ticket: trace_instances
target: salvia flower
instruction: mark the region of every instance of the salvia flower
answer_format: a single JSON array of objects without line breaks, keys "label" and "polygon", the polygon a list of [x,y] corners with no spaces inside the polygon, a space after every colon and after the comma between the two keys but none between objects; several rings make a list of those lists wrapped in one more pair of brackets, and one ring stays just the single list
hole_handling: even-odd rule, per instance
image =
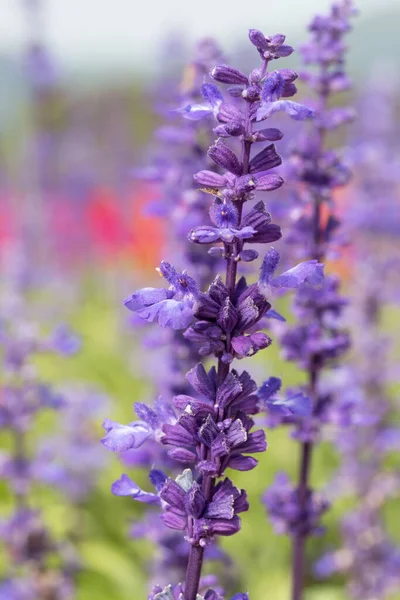
[{"label": "salvia flower", "polygon": [[264,494],[263,499],[268,511],[269,516],[276,532],[280,534],[295,535],[319,535],[323,533],[323,529],[320,524],[320,518],[330,506],[324,497],[311,490],[307,490],[307,497],[304,506],[301,505],[298,490],[290,481],[286,474],[280,472],[277,476],[274,482]]},{"label": "salvia flower", "polygon": [[[71,597],[74,584],[63,555],[63,543],[54,540],[40,511],[33,509],[31,505],[32,490],[38,482],[49,483],[47,475],[61,472],[53,462],[53,457],[41,451],[40,444],[32,450],[28,449],[35,437],[31,432],[40,413],[47,409],[62,412],[66,402],[60,393],[41,381],[34,367],[33,357],[39,354],[55,352],[70,356],[79,346],[80,341],[63,326],[47,337],[42,337],[37,327],[11,316],[3,320],[0,342],[2,349],[2,374],[0,413],[0,427],[12,440],[12,450],[2,453],[0,461],[0,477],[8,482],[14,501],[13,512],[0,522],[0,538],[7,550],[12,563],[7,565],[12,576],[1,584],[0,591],[4,598],[20,600],[50,596],[56,600],[66,600]],[[54,556],[60,563],[60,568],[53,568]]]},{"label": "salvia flower", "polygon": [[[334,4],[328,17],[317,17],[310,26],[311,41],[303,50],[305,62],[316,66],[316,71],[308,72],[304,78],[317,97],[314,122],[307,134],[294,150],[289,173],[295,185],[294,192],[298,202],[288,239],[300,257],[309,259],[278,277],[273,277],[280,256],[270,251],[262,264],[261,274],[265,287],[297,287],[293,310],[298,319],[296,324],[291,326],[280,324],[284,358],[295,361],[307,374],[307,385],[288,392],[279,412],[274,395],[267,397],[274,384],[269,379],[260,389],[260,396],[266,407],[271,424],[287,423],[294,426],[293,436],[302,444],[298,485],[294,485],[284,476],[280,476],[274,486],[265,494],[264,499],[272,520],[280,532],[291,536],[293,542],[292,599],[300,600],[303,596],[304,546],[308,537],[321,531],[320,519],[329,504],[310,488],[310,465],[315,443],[320,439],[323,425],[328,424],[337,426],[355,424],[354,399],[339,400],[340,394],[326,382],[329,367],[338,371],[338,362],[349,347],[350,339],[341,319],[347,301],[340,296],[338,279],[330,275],[323,280],[321,262],[331,255],[334,246],[340,246],[336,239],[339,222],[334,213],[333,194],[336,187],[344,185],[349,180],[349,172],[338,151],[325,148],[326,133],[347,122],[353,113],[350,109],[329,109],[328,102],[336,91],[347,87],[348,81],[343,72],[345,49],[343,37],[350,27],[349,22],[354,12],[350,1],[345,0]],[[268,116],[283,109],[296,119],[303,116],[305,110],[289,100],[279,100],[289,87],[289,96],[293,81],[274,73],[264,87],[259,117]],[[291,398],[298,398],[297,411],[293,409]]]},{"label": "salvia flower", "polygon": [[[215,173],[203,168],[194,178],[215,199],[210,210],[211,224],[201,223],[190,232],[189,239],[193,242],[222,244],[209,249],[211,258],[224,258],[226,265],[225,279],[218,275],[206,291],[184,272],[179,273],[166,262],[159,269],[170,285],[169,289],[146,288],[135,293],[126,302],[126,306],[147,320],[177,329],[185,329],[184,340],[199,343],[200,355],[213,355],[217,364],[208,370],[200,363],[188,371],[187,378],[194,391],[173,397],[176,421],[164,422],[161,443],[167,447],[168,455],[187,467],[179,476],[171,477],[161,470],[150,471],[150,479],[156,491],[141,490],[125,476],[114,485],[114,491],[159,506],[163,522],[173,530],[182,530],[190,548],[185,581],[181,588],[166,588],[158,591],[158,599],[182,597],[186,600],[197,600],[205,547],[212,543],[215,537],[235,534],[240,528],[240,514],[248,509],[246,492],[237,488],[224,474],[227,468],[245,471],[254,468],[258,462],[250,455],[266,450],[265,432],[254,429],[253,415],[259,412],[257,387],[246,371],[240,373],[230,367],[233,359],[251,356],[270,345],[271,340],[261,329],[260,322],[272,306],[261,291],[262,283],[248,284],[244,277],[237,278],[238,265],[243,256],[245,263],[258,256],[253,250],[243,247],[247,243],[268,244],[280,238],[280,228],[272,223],[263,201],[244,213],[244,205],[254,197],[254,190],[268,190],[280,187],[282,180],[268,172],[282,162],[272,143],[253,154],[252,144],[282,137],[280,132],[273,128],[258,132],[256,127],[269,61],[288,55],[292,50],[283,44],[284,36],[272,36],[261,43],[261,68],[256,69],[247,77],[235,69],[224,65],[217,65],[210,70],[211,78],[235,86],[221,97],[213,88],[204,89],[206,116],[213,114],[219,123],[217,135],[223,133],[209,149],[207,155],[220,170]],[[278,97],[292,95],[296,90],[290,86],[296,76],[286,71],[282,76],[285,80],[271,102],[279,102]],[[114,424],[106,422],[106,437],[120,434]],[[128,443],[137,444],[132,423],[126,431]],[[224,140],[240,140],[241,148],[240,154]],[[199,109],[190,107],[182,113],[188,118]],[[204,598],[219,598],[209,591]],[[239,594],[234,598],[242,600],[248,596]],[[310,115],[312,111],[303,111],[302,118]],[[309,271],[302,278],[312,277]]]},{"label": "salvia flower", "polygon": [[196,283],[185,271],[177,272],[173,266],[168,263],[163,261],[160,266],[159,271],[169,284],[169,288],[144,288],[137,291],[127,298],[124,302],[125,306],[130,310],[136,313],[144,320],[148,322],[156,322],[163,327],[171,327],[177,330],[186,328],[192,319],[192,310],[195,299],[199,292]]},{"label": "salvia flower", "polygon": [[[359,427],[342,430],[335,440],[341,461],[328,492],[333,499],[339,496],[350,497],[357,502],[343,517],[340,524],[341,538],[340,547],[328,550],[314,565],[316,576],[324,578],[338,572],[346,576],[348,594],[353,598],[387,598],[398,591],[400,583],[400,549],[387,527],[384,513],[387,502],[399,495],[398,473],[392,469],[389,457],[400,448],[400,431],[397,420],[398,400],[390,396],[391,385],[399,379],[391,355],[391,335],[381,333],[386,302],[398,302],[400,285],[398,274],[398,261],[385,253],[385,244],[398,244],[398,171],[393,165],[398,164],[399,156],[391,144],[392,136],[396,134],[396,124],[390,119],[391,111],[381,90],[375,90],[361,106],[362,120],[352,150],[353,164],[358,182],[353,190],[354,204],[348,218],[347,228],[354,238],[354,269],[357,273],[357,284],[350,289],[355,300],[350,319],[354,333],[355,358],[351,373],[351,383],[346,382],[346,388],[356,387],[360,399],[356,408],[360,416]],[[365,118],[365,103],[372,102],[383,108],[382,121],[369,125],[369,119]]]}]

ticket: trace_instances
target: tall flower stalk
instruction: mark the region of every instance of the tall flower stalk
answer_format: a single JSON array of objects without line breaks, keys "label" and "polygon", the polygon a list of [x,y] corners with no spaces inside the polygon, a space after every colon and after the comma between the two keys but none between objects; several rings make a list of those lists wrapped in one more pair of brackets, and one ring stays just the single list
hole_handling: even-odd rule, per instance
[{"label": "tall flower stalk", "polygon": [[40,337],[36,327],[24,320],[17,310],[19,304],[13,294],[7,309],[4,305],[1,326],[0,346],[2,361],[2,375],[0,383],[1,400],[0,405],[0,430],[4,431],[4,437],[9,439],[9,450],[0,454],[0,477],[8,482],[13,503],[12,514],[0,522],[0,538],[8,550],[11,558],[6,577],[0,584],[0,597],[21,600],[50,597],[60,600],[70,598],[72,593],[72,581],[64,569],[63,543],[54,540],[51,533],[45,525],[43,516],[32,501],[32,495],[37,483],[42,483],[50,467],[48,459],[40,452],[35,444],[34,426],[37,416],[49,409],[62,410],[64,400],[58,393],[40,379],[35,371],[32,359],[37,354],[52,352],[68,355],[77,349],[77,339],[64,328],[59,328],[47,338]]},{"label": "tall flower stalk", "polygon": [[[384,332],[384,316],[391,302],[398,303],[400,286],[399,269],[400,259],[393,254],[392,249],[399,245],[400,215],[398,208],[399,164],[400,156],[395,144],[398,134],[398,128],[385,85],[376,86],[374,77],[374,89],[367,89],[359,106],[358,132],[351,146],[355,183],[351,190],[352,202],[347,221],[347,227],[354,240],[353,268],[357,275],[357,285],[351,288],[353,303],[351,321],[354,332],[354,359],[351,372],[353,385],[357,387],[359,398],[357,410],[361,427],[350,428],[339,435],[336,441],[341,457],[340,465],[330,490],[332,495],[350,497],[357,502],[341,519],[341,543],[339,548],[328,552],[314,565],[317,576],[326,577],[337,571],[346,576],[348,592],[352,598],[367,600],[390,597],[400,587],[400,546],[393,539],[385,521],[384,510],[390,499],[399,497],[400,485],[398,469],[392,467],[389,457],[400,449],[399,407],[398,398],[392,397],[391,386],[399,381],[392,346],[392,332]],[[375,106],[380,108],[378,118],[371,120],[370,115]]]},{"label": "tall flower stalk", "polygon": [[[42,378],[35,362],[40,356],[59,355],[66,357],[75,354],[80,348],[80,339],[64,325],[60,325],[44,336],[37,321],[38,306],[34,302],[26,300],[26,261],[15,245],[10,254],[2,265],[0,283],[0,351],[1,365],[0,390],[0,433],[5,446],[0,453],[0,479],[7,481],[10,500],[10,512],[0,518],[0,540],[7,550],[8,559],[0,579],[0,598],[9,600],[70,599],[75,595],[76,576],[82,567],[78,547],[84,533],[82,518],[84,502],[94,487],[100,470],[104,466],[94,428],[95,414],[104,402],[100,395],[81,387],[69,386],[62,390],[46,383]],[[66,499],[71,515],[76,521],[74,531],[64,530],[62,536],[55,536],[46,523],[48,514],[37,492],[45,487],[51,491],[59,490],[61,498]],[[51,431],[45,425],[47,419],[51,419]]]},{"label": "tall flower stalk", "polygon": [[[276,128],[257,129],[257,123],[264,121],[276,112],[282,111],[299,120],[312,116],[312,110],[286,99],[296,93],[294,81],[298,75],[287,68],[268,73],[269,62],[292,54],[293,48],[284,44],[284,35],[266,37],[258,30],[250,30],[249,37],[261,56],[261,66],[253,70],[248,77],[237,69],[226,65],[217,65],[209,72],[214,80],[229,85],[227,99],[216,85],[207,83],[202,86],[203,103],[187,105],[178,111],[189,120],[205,118],[214,114],[219,124],[215,129],[219,139],[208,149],[208,157],[222,169],[222,174],[211,170],[202,170],[193,177],[203,191],[215,198],[209,210],[211,223],[194,227],[188,235],[192,243],[212,245],[208,254],[226,260],[225,278],[217,276],[206,292],[202,292],[197,282],[184,271],[178,271],[168,263],[162,262],[159,271],[169,284],[169,288],[143,288],[125,300],[126,306],[148,322],[155,322],[178,331],[184,330],[185,339],[199,346],[201,356],[213,356],[217,364],[207,371],[200,362],[187,373],[187,379],[195,392],[174,396],[173,409],[168,401],[160,400],[154,409],[142,404],[135,404],[135,410],[140,419],[126,426],[110,421],[105,422],[106,436],[103,443],[111,450],[120,451],[122,447],[138,448],[148,439],[154,439],[169,447],[168,455],[185,466],[183,473],[174,479],[153,468],[149,477],[157,493],[144,492],[124,474],[112,487],[113,494],[131,496],[139,501],[159,506],[162,510],[161,518],[168,527],[185,532],[185,538],[189,545],[189,554],[184,585],[156,590],[153,599],[172,599],[197,600],[205,550],[217,535],[230,536],[240,529],[239,514],[249,509],[245,490],[240,490],[224,475],[227,468],[243,471],[254,469],[258,461],[249,454],[266,451],[265,431],[255,430],[252,416],[259,412],[259,399],[255,393],[257,386],[246,371],[240,373],[231,367],[233,360],[253,355],[270,345],[271,339],[262,331],[263,319],[272,307],[268,298],[276,288],[295,287],[306,281],[313,283],[321,279],[323,266],[312,260],[301,264],[282,275],[274,277],[277,261],[276,250],[269,251],[264,260],[259,282],[248,285],[244,277],[236,279],[240,261],[253,262],[259,254],[246,244],[270,244],[281,237],[280,227],[272,223],[264,202],[260,201],[245,214],[244,206],[257,192],[274,190],[282,185],[283,179],[270,171],[282,162],[272,143],[253,155],[253,144],[282,139],[283,134]],[[235,138],[240,147],[240,156],[221,138]],[[208,600],[221,598],[215,591],[209,590],[204,597]],[[235,599],[246,599],[247,594],[238,594]]]},{"label": "tall flower stalk", "polygon": [[[293,550],[292,575],[292,600],[300,600],[303,596],[305,552],[305,545],[309,536],[321,532],[320,517],[328,508],[327,502],[310,487],[313,452],[323,424],[340,420],[341,401],[333,402],[335,395],[332,389],[327,387],[328,368],[337,368],[337,360],[349,347],[349,337],[339,319],[346,302],[339,294],[339,279],[329,275],[319,291],[309,287],[299,287],[294,302],[294,311],[300,320],[296,326],[285,328],[281,340],[286,358],[297,362],[307,375],[307,385],[301,390],[311,399],[311,414],[294,417],[290,414],[280,417],[270,416],[273,422],[295,423],[296,427],[292,435],[300,441],[300,461],[297,485],[293,487],[286,476],[281,475],[265,496],[265,501],[277,530],[291,535]],[[305,63],[317,67],[316,71],[308,71],[302,76],[316,95],[316,116],[312,128],[293,153],[292,167],[294,181],[298,182],[299,209],[288,236],[288,241],[296,245],[301,256],[325,262],[339,242],[337,234],[339,223],[334,207],[334,194],[337,187],[346,184],[350,175],[339,153],[329,148],[328,133],[353,118],[353,111],[346,107],[331,107],[335,92],[347,90],[351,84],[344,70],[345,47],[343,37],[350,30],[349,21],[354,12],[351,2],[344,0],[334,4],[328,17],[317,16],[310,25],[311,41],[301,49]],[[261,397],[272,397],[281,386],[272,378],[260,389]]]}]

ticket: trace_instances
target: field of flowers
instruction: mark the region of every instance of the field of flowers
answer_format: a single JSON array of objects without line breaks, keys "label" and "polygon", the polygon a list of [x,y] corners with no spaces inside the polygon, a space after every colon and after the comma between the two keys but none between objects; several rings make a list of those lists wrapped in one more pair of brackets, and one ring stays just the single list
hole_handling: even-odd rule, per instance
[{"label": "field of flowers", "polygon": [[312,18],[296,49],[283,34],[253,29],[244,33],[239,69],[216,40],[206,37],[193,43],[180,69],[173,63],[150,84],[141,82],[94,91],[75,91],[65,83],[40,30],[41,1],[24,1],[28,35],[19,64],[23,101],[3,127],[0,149],[0,600],[357,600],[400,600],[400,306],[400,197],[399,90],[395,75],[377,68],[368,80],[354,84],[348,70],[348,48],[360,14],[351,0],[339,0]]}]

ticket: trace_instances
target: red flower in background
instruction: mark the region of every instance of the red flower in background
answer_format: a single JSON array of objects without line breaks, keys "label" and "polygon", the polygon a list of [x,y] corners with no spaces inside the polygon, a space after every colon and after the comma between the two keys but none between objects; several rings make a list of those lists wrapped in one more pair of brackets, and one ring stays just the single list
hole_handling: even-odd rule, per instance
[{"label": "red flower in background", "polygon": [[[99,187],[92,189],[87,196],[76,200],[62,194],[45,198],[45,214],[36,216],[44,221],[50,252],[65,266],[82,266],[95,263],[102,265],[110,261],[121,260],[136,268],[153,269],[160,261],[162,247],[164,243],[164,226],[161,219],[146,214],[146,206],[158,193],[157,186],[139,183],[133,186],[124,197],[111,188]],[[0,196],[0,246],[17,237],[19,216],[18,212],[24,209],[13,197],[13,203],[4,191]]]},{"label": "red flower in background", "polygon": [[11,208],[12,204],[10,196],[7,192],[1,192],[0,195],[0,246],[2,246],[16,236],[16,226],[15,215]]},{"label": "red flower in background", "polygon": [[139,266],[146,269],[153,269],[161,260],[165,237],[165,220],[151,215],[147,214],[146,207],[158,194],[158,188],[155,184],[141,183],[135,183],[133,188],[129,195],[131,211],[130,216],[130,238],[128,252],[129,259],[132,260]]}]

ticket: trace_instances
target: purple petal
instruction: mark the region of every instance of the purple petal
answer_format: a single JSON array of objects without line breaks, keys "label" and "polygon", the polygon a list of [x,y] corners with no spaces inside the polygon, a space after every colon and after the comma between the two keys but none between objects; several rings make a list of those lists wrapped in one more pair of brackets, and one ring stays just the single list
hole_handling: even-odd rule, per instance
[{"label": "purple petal", "polygon": [[242,175],[242,166],[239,160],[235,154],[222,140],[218,139],[209,149],[207,153],[210,158],[217,164],[223,168],[238,176]]},{"label": "purple petal", "polygon": [[266,314],[265,316],[268,318],[272,318],[282,322],[286,322],[286,319],[281,314],[276,311],[272,309],[270,309]]},{"label": "purple petal", "polygon": [[266,404],[271,414],[289,416],[294,415],[304,417],[309,417],[312,413],[312,403],[309,397],[306,396],[300,392],[288,398],[267,400]]},{"label": "purple petal", "polygon": [[156,489],[159,492],[164,485],[167,479],[167,475],[162,471],[157,469],[152,469],[149,474],[149,479],[152,484]]},{"label": "purple petal", "polygon": [[267,78],[264,84],[262,92],[262,102],[268,104],[272,102],[276,102],[282,96],[284,88],[285,82],[282,76],[279,71],[273,71]]},{"label": "purple petal", "polygon": [[187,120],[198,121],[212,114],[214,112],[210,106],[199,104],[194,104],[192,105],[188,105],[184,107],[174,110],[173,112],[180,114]]},{"label": "purple petal", "polygon": [[191,230],[188,236],[189,240],[195,243],[202,244],[210,244],[216,241],[220,240],[220,230],[214,227],[208,226],[200,226]]},{"label": "purple petal", "polygon": [[242,358],[251,354],[252,344],[249,336],[237,336],[232,339],[231,343],[234,350],[237,356]]},{"label": "purple petal", "polygon": [[260,191],[272,191],[277,189],[283,185],[284,181],[279,175],[271,173],[257,173],[255,177],[256,189]]},{"label": "purple petal", "polygon": [[156,429],[159,423],[159,418],[156,412],[151,408],[147,405],[143,403],[134,403],[134,409],[136,414],[141,421],[145,421],[154,431]]},{"label": "purple petal", "polygon": [[188,449],[184,448],[175,448],[169,451],[168,450],[168,455],[174,460],[185,465],[190,464],[194,464],[196,460],[196,455]]},{"label": "purple petal", "polygon": [[236,534],[240,529],[241,523],[239,517],[235,516],[231,519],[213,519],[207,520],[207,522],[211,528],[212,533],[223,536],[230,536]]},{"label": "purple petal", "polygon": [[237,418],[231,425],[227,431],[226,435],[229,445],[233,448],[238,445],[239,445],[247,440],[247,432],[241,420]]},{"label": "purple petal", "polygon": [[164,288],[152,288],[143,288],[135,292],[130,296],[124,300],[124,305],[130,310],[134,312],[144,307],[151,306],[166,299],[170,298],[174,293]]},{"label": "purple petal", "polygon": [[219,430],[214,420],[210,414],[209,414],[204,422],[201,426],[199,430],[198,435],[199,440],[207,446],[211,447],[213,441],[219,434]]},{"label": "purple petal", "polygon": [[187,373],[186,377],[189,382],[196,392],[210,400],[214,402],[215,396],[215,389],[202,364],[199,363],[192,369]]},{"label": "purple petal", "polygon": [[239,239],[251,239],[257,232],[252,227],[248,226],[247,226],[240,229],[233,229],[232,232],[234,233],[234,237],[238,238]]},{"label": "purple petal", "polygon": [[[265,432],[262,430],[257,430],[247,435],[249,436],[246,442],[240,446],[240,451],[247,454],[259,453],[264,452],[267,448],[267,444]],[[237,447],[236,450],[239,450]]]},{"label": "purple petal", "polygon": [[166,424],[162,428],[164,435],[162,439],[162,443],[166,445],[171,445],[180,447],[185,446],[190,448],[195,445],[195,438],[183,427],[179,423],[174,425]]},{"label": "purple petal", "polygon": [[252,238],[252,243],[272,243],[278,240],[282,237],[282,231],[279,225],[271,223],[271,224],[265,226],[260,228],[257,232]]},{"label": "purple petal", "polygon": [[204,516],[210,518],[228,519],[232,519],[234,515],[234,498],[231,494],[214,500],[209,503],[206,509]]},{"label": "purple petal", "polygon": [[276,151],[274,144],[270,144],[259,153],[250,161],[249,168],[250,173],[256,173],[269,170],[278,166],[283,162],[281,158]]},{"label": "purple petal", "polygon": [[257,259],[259,255],[260,254],[256,251],[252,249],[247,249],[249,250],[242,250],[239,254],[240,259],[245,262],[251,262]]},{"label": "purple petal", "polygon": [[203,512],[206,505],[206,500],[202,491],[199,485],[195,482],[190,489],[187,494],[185,500],[185,507],[187,513],[195,518],[200,518]]},{"label": "purple petal", "polygon": [[215,65],[210,72],[210,76],[217,81],[228,84],[239,84],[245,85],[249,82],[247,76],[237,69],[227,65]]},{"label": "purple petal", "polygon": [[281,45],[277,50],[276,54],[281,58],[290,56],[294,51],[293,47],[292,47],[289,45]]},{"label": "purple petal", "polygon": [[152,322],[157,321],[160,326],[165,327],[170,327],[175,330],[185,329],[190,323],[193,317],[192,307],[187,302],[173,299],[168,299],[157,303],[152,306],[140,309],[136,311],[141,318],[148,322]]},{"label": "purple petal", "polygon": [[232,469],[240,471],[248,471],[253,469],[257,466],[258,462],[254,457],[238,455],[239,456],[233,456],[229,458],[227,466]]},{"label": "purple petal", "polygon": [[177,482],[170,478],[168,478],[160,492],[161,499],[171,506],[179,510],[184,511],[185,509],[185,492],[181,486]]},{"label": "purple petal", "polygon": [[225,228],[237,227],[239,223],[238,214],[237,209],[233,203],[229,201],[222,202],[218,197],[211,206],[209,211],[210,217],[212,221],[215,226],[222,229]]},{"label": "purple petal", "polygon": [[313,117],[315,113],[314,110],[301,104],[288,100],[277,100],[279,101],[262,104],[257,112],[257,121],[260,121],[271,116],[273,113],[284,111],[292,118],[296,120],[304,120]]},{"label": "purple petal", "polygon": [[218,314],[217,323],[224,331],[230,333],[234,328],[238,320],[238,313],[236,309],[232,303],[229,297],[227,297],[222,305]]},{"label": "purple petal", "polygon": [[278,33],[271,36],[268,41],[270,46],[276,46],[274,47],[280,46],[283,44],[286,38],[286,36]]},{"label": "purple petal", "polygon": [[108,449],[115,452],[123,452],[135,448],[139,448],[152,434],[152,430],[147,423],[141,421],[133,422],[128,425],[123,425],[107,419],[103,423],[103,427],[107,432],[101,443]]},{"label": "purple petal", "polygon": [[281,379],[276,377],[271,377],[264,382],[258,391],[257,394],[260,399],[266,401],[276,394],[281,388]]},{"label": "purple petal", "polygon": [[260,276],[259,280],[262,285],[270,283],[272,277],[279,263],[280,255],[278,251],[273,248],[271,248],[264,257],[262,265],[260,271]]},{"label": "purple petal", "polygon": [[199,184],[207,187],[216,188],[220,188],[224,187],[227,183],[227,179],[226,177],[209,170],[203,170],[195,174],[193,178]]},{"label": "purple petal", "polygon": [[218,112],[217,117],[220,122],[227,123],[231,123],[233,122],[238,123],[242,123],[244,119],[244,114],[237,108],[231,104],[224,101],[219,108]]},{"label": "purple petal", "polygon": [[112,485],[111,490],[114,495],[119,496],[130,496],[137,501],[149,504],[160,504],[160,500],[157,494],[149,493],[145,492],[134,482],[124,473],[119,480],[115,481]]},{"label": "purple petal", "polygon": [[276,128],[267,128],[259,131],[254,134],[257,136],[257,141],[272,141],[272,142],[281,140],[283,137],[283,132]]},{"label": "purple petal", "polygon": [[213,108],[217,108],[223,101],[223,96],[218,86],[210,83],[204,83],[201,87],[201,92],[205,100],[207,100]]},{"label": "purple petal", "polygon": [[[256,29],[250,29],[248,34],[250,39],[251,43],[259,49],[262,50],[266,50],[268,47],[268,42],[266,38],[262,32]],[[233,600],[237,600],[236,598]]]},{"label": "purple petal", "polygon": [[285,288],[292,289],[296,288],[303,283],[308,283],[311,285],[319,285],[323,283],[324,279],[324,265],[316,260],[309,260],[301,263],[270,281],[270,286],[277,288]]},{"label": "purple petal", "polygon": [[172,511],[169,511],[161,515],[161,518],[165,525],[170,528],[176,530],[186,530],[187,521],[186,517],[184,517]]}]

